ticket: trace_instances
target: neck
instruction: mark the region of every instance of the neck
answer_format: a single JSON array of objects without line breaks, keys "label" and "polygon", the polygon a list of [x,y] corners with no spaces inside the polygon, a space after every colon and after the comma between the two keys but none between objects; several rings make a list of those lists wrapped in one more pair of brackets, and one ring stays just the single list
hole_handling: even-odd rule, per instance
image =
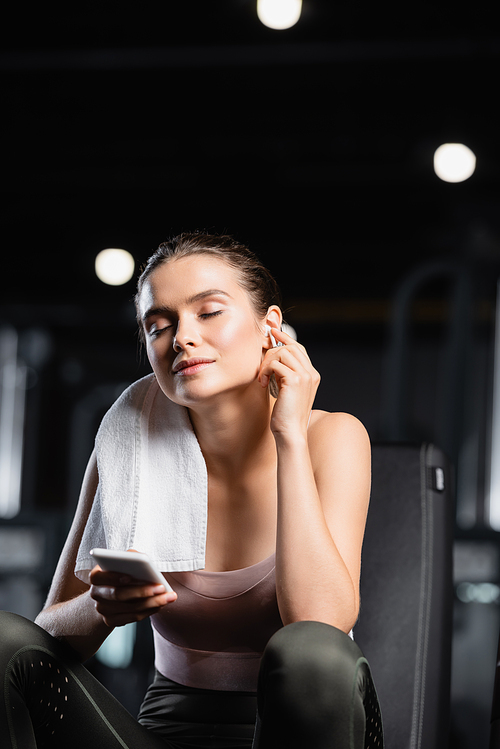
[{"label": "neck", "polygon": [[266,390],[257,383],[243,391],[239,390],[233,394],[227,394],[213,402],[189,407],[190,418],[209,471],[213,474],[240,472],[254,463],[261,461],[264,456],[275,456],[275,442],[270,427],[271,412],[275,401]]}]

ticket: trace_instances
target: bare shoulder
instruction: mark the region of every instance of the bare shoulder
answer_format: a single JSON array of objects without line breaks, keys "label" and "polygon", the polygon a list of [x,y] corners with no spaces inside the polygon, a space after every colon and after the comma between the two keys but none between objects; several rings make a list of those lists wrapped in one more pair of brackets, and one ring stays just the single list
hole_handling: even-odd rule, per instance
[{"label": "bare shoulder", "polygon": [[316,410],[312,412],[308,435],[309,449],[314,471],[329,474],[333,471],[337,474],[346,470],[361,470],[365,475],[371,473],[371,449],[369,436],[366,429],[360,420],[351,414],[340,412],[329,412]]},{"label": "bare shoulder", "polygon": [[360,420],[351,414],[342,412],[330,412],[319,410],[313,410],[311,413],[311,418],[308,432],[310,445],[319,447],[325,440],[331,443],[331,441],[344,440],[355,443],[359,443],[360,448],[369,448],[370,442],[368,434],[366,429]]}]

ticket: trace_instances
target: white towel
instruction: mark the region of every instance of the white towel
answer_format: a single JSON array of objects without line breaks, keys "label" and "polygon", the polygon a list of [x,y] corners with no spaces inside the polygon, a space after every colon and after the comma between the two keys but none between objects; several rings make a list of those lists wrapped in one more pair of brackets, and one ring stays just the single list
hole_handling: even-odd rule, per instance
[{"label": "white towel", "polygon": [[123,550],[132,548],[148,554],[161,571],[189,571],[205,568],[208,482],[206,464],[190,421],[187,409],[172,402],[161,391],[154,375],[149,375],[127,388],[104,417],[96,437],[96,449],[99,477],[99,483],[93,506],[86,525],[77,558],[75,574],[86,582],[95,563],[88,552],[95,547]]}]

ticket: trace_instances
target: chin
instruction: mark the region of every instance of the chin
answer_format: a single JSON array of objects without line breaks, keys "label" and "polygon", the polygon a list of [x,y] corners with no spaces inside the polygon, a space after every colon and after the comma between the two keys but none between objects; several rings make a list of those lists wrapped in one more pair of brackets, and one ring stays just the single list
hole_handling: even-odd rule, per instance
[{"label": "chin", "polygon": [[201,382],[197,381],[194,380],[178,382],[173,387],[172,383],[162,383],[161,379],[158,382],[161,389],[168,399],[179,405],[189,407],[206,401],[220,394],[220,390]]},{"label": "chin", "polygon": [[262,389],[258,379],[258,369],[254,372],[252,378],[248,377],[248,367],[245,371],[233,372],[231,378],[216,378],[215,373],[210,373],[206,370],[202,370],[198,375],[162,377],[160,373],[155,373],[159,385],[163,393],[173,402],[186,407],[194,407],[218,398],[231,397],[238,392],[241,398],[252,388]]}]

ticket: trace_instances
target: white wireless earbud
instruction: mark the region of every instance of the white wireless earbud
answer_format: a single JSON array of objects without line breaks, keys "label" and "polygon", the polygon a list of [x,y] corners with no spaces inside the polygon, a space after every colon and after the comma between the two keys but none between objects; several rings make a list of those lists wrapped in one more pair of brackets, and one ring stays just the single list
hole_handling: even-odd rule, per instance
[{"label": "white wireless earbud", "polygon": [[265,329],[266,334],[270,337],[273,347],[276,347],[281,345],[277,343],[275,338],[271,332],[271,328],[268,324],[267,326],[266,324]]}]

